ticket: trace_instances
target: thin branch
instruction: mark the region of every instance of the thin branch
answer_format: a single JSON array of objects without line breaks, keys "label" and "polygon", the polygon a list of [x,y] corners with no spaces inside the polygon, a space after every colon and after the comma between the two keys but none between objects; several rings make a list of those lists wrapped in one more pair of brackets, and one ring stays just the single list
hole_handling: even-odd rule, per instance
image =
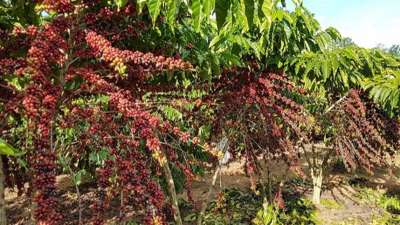
[{"label": "thin branch", "polygon": [[338,105],[342,102],[347,98],[348,93],[345,94],[345,95],[338,100],[327,109],[323,114],[323,115],[327,114],[331,111]]},{"label": "thin branch", "polygon": [[7,89],[13,92],[16,91],[14,89],[7,85],[1,84],[0,82],[0,87]]},{"label": "thin branch", "polygon": [[200,213],[197,219],[197,225],[201,225],[202,224],[202,220],[204,216],[206,210],[209,202],[210,202],[212,195],[212,193],[216,183],[218,175],[220,172],[220,166],[218,166],[213,176],[212,182],[210,186],[209,187],[207,195],[205,202],[202,204]]}]

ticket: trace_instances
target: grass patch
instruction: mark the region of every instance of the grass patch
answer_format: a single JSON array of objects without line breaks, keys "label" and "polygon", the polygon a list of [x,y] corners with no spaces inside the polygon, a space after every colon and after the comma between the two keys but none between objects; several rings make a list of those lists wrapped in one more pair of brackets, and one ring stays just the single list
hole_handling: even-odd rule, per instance
[{"label": "grass patch", "polygon": [[372,220],[371,225],[399,225],[400,223],[400,218],[399,216],[395,216],[387,212],[385,212],[381,215],[377,215],[372,218]]},{"label": "grass patch", "polygon": [[339,209],[343,209],[344,207],[343,205],[332,199],[321,199],[321,200],[320,204],[327,209],[334,209],[338,210]]},{"label": "grass patch", "polygon": [[365,223],[359,219],[355,218],[351,218],[353,219],[344,220],[346,221],[336,222],[331,223],[328,225],[364,225]]},{"label": "grass patch", "polygon": [[371,204],[371,203],[389,212],[390,213],[400,215],[400,200],[398,196],[389,196],[384,192],[380,190],[375,190],[371,188],[359,188],[357,197],[364,203],[367,204]]},{"label": "grass patch", "polygon": [[388,196],[384,191],[380,190],[375,190],[371,188],[358,187],[358,193],[357,197],[365,204],[372,204],[378,208],[380,208],[383,210],[383,214],[374,216],[371,225],[400,225],[400,200],[399,196]]},{"label": "grass patch", "polygon": [[[226,189],[217,195],[216,199],[210,203],[204,216],[203,225],[272,225],[315,225],[320,224],[317,220],[316,209],[310,200],[304,198],[299,196],[284,196],[285,202],[285,209],[279,209],[273,204],[263,204],[264,201],[262,197],[251,192],[244,192],[237,189]],[[194,224],[198,215],[192,212],[184,216],[184,221],[188,224]]]}]

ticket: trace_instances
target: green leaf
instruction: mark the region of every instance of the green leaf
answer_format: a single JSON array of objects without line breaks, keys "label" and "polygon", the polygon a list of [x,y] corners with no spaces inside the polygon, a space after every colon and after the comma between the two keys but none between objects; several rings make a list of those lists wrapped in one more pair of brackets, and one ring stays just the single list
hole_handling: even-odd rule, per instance
[{"label": "green leaf", "polygon": [[217,0],[215,4],[215,8],[217,25],[218,29],[221,29],[225,23],[225,22],[227,18],[229,8],[231,3],[230,0]]},{"label": "green leaf", "polygon": [[[212,77],[212,73],[211,73],[212,71],[210,66],[207,66],[207,67],[202,69],[199,71],[199,75],[202,80],[210,81]],[[206,64],[208,65],[208,63]]]},{"label": "green leaf", "polygon": [[146,0],[137,0],[137,9],[139,14],[141,14],[143,9],[146,4]]},{"label": "green leaf", "polygon": [[230,65],[234,65],[238,66],[241,65],[241,61],[240,57],[234,54],[232,54],[228,52],[224,52],[222,53],[221,54],[222,58],[224,58]]},{"label": "green leaf", "polygon": [[211,14],[211,13],[214,9],[215,5],[215,1],[217,0],[203,0],[203,12],[206,18],[208,19]]},{"label": "green leaf", "polygon": [[[220,63],[219,59],[216,55],[212,54],[211,67],[211,75],[213,74],[215,75],[219,75],[221,72]],[[210,78],[211,80],[211,77]]]},{"label": "green leaf", "polygon": [[102,149],[102,150],[94,152],[91,152],[89,155],[89,162],[95,164],[96,166],[100,166],[104,165],[105,161],[110,158],[110,155],[108,151],[104,149]]},{"label": "green leaf", "polygon": [[313,70],[314,66],[313,62],[311,61],[309,62],[307,63],[309,64],[306,64],[304,75],[307,76],[309,76],[310,71]]},{"label": "green leaf", "polygon": [[16,156],[18,151],[13,147],[5,142],[4,140],[0,138],[0,154],[3,155],[12,156]]},{"label": "green leaf", "polygon": [[255,4],[254,0],[244,0],[245,8],[245,14],[247,18],[248,26],[250,29],[253,25],[254,21],[254,19]]},{"label": "green leaf", "polygon": [[201,20],[202,14],[201,16],[202,11],[201,9],[202,3],[201,5],[201,0],[192,0],[192,4],[191,7],[192,11],[193,25],[196,31],[198,32],[200,30]]},{"label": "green leaf", "polygon": [[84,169],[79,170],[77,173],[74,174],[73,179],[74,184],[78,185],[79,186],[82,182],[82,176],[85,176],[86,172]]},{"label": "green leaf", "polygon": [[64,86],[65,90],[69,90],[69,91],[78,89],[83,82],[83,79],[79,77],[78,77],[74,78],[74,79],[67,82],[66,82]]},{"label": "green leaf", "polygon": [[123,8],[126,4],[127,4],[128,0],[114,0],[114,1],[118,8],[119,9]]},{"label": "green leaf", "polygon": [[13,74],[9,75],[7,75],[3,76],[3,78],[9,85],[13,86],[16,90],[20,91],[23,90],[28,81],[25,79],[20,77]]},{"label": "green leaf", "polygon": [[203,125],[199,128],[198,135],[201,139],[202,140],[206,140],[210,137],[211,133],[211,126],[209,125]]},{"label": "green leaf", "polygon": [[263,12],[264,16],[269,17],[271,17],[273,7],[273,3],[272,0],[262,0],[262,3],[260,0],[261,10]]},{"label": "green leaf", "polygon": [[174,121],[181,120],[183,117],[182,113],[173,107],[171,106],[164,106],[160,108],[168,120]]},{"label": "green leaf", "polygon": [[321,65],[322,68],[320,69],[322,69],[323,79],[326,80],[328,79],[330,74],[329,75],[330,71],[329,64],[326,58],[324,58]]},{"label": "green leaf", "polygon": [[168,24],[169,24],[172,28],[175,23],[175,22],[177,11],[178,8],[179,10],[180,0],[168,0],[168,4],[167,19]]},{"label": "green leaf", "polygon": [[154,25],[160,13],[162,2],[161,0],[148,0],[147,3],[148,8],[150,16],[152,20],[153,25]]},{"label": "green leaf", "polygon": [[232,6],[231,8],[233,17],[232,18],[234,23],[243,28],[243,31],[248,31],[249,29],[249,28],[246,15],[245,12],[245,5],[244,0],[239,0],[241,1],[237,1],[236,4],[232,4]]},{"label": "green leaf", "polygon": [[21,158],[17,158],[17,162],[19,165],[20,166],[25,169],[28,169],[28,164],[25,160]]},{"label": "green leaf", "polygon": [[369,91],[369,95],[375,102],[379,104],[392,116],[398,114],[398,110],[400,109],[400,71],[386,71],[386,73],[382,74],[376,76],[362,81],[362,85],[365,90]]},{"label": "green leaf", "polygon": [[342,70],[340,70],[340,74],[341,78],[343,84],[346,89],[349,88],[349,77],[347,73],[346,73]]}]

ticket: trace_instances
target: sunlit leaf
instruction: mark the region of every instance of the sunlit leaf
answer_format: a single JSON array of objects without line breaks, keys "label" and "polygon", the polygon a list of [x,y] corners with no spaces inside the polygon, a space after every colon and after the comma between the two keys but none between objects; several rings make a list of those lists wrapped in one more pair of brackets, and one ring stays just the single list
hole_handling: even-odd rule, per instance
[{"label": "sunlit leaf", "polygon": [[168,4],[167,19],[168,24],[169,24],[172,28],[175,23],[176,16],[177,12],[178,7],[179,9],[180,0],[168,0]]},{"label": "sunlit leaf", "polygon": [[245,10],[245,14],[247,19],[248,27],[251,28],[253,26],[254,18],[255,4],[254,0],[244,0]]},{"label": "sunlit leaf", "polygon": [[191,6],[193,21],[193,25],[196,31],[199,31],[200,29],[202,13],[201,5],[202,7],[201,0],[192,0],[192,4]]},{"label": "sunlit leaf", "polygon": [[123,8],[126,4],[127,4],[128,0],[114,0],[114,1],[118,8],[119,9]]},{"label": "sunlit leaf", "polygon": [[147,1],[147,5],[149,12],[150,16],[152,20],[152,21],[154,25],[156,21],[158,16],[159,16],[162,4],[162,0],[149,0]]},{"label": "sunlit leaf", "polygon": [[5,142],[6,141],[0,138],[0,154],[10,156],[14,156],[18,155],[18,151],[13,147],[7,143]]},{"label": "sunlit leaf", "polygon": [[208,17],[210,16],[212,11],[213,11],[215,6],[215,1],[217,0],[203,0],[203,13],[206,18],[210,18]]}]

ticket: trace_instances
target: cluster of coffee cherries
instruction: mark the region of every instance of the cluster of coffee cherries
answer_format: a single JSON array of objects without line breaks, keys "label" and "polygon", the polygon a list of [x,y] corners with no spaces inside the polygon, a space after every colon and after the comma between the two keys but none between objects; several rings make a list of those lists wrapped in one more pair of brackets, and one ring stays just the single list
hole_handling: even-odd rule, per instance
[{"label": "cluster of coffee cherries", "polygon": [[[225,103],[217,111],[218,121],[226,121],[226,127],[221,127],[220,122],[215,126],[227,130],[237,130],[233,134],[233,139],[247,142],[245,146],[254,146],[251,142],[256,142],[258,147],[251,150],[251,154],[244,154],[238,149],[239,152],[232,152],[234,156],[243,156],[250,155],[248,159],[255,158],[251,155],[263,155],[272,158],[277,158],[286,157],[290,163],[297,163],[297,153],[294,147],[294,141],[307,135],[302,130],[299,124],[304,123],[305,119],[302,106],[290,98],[286,93],[290,93],[297,90],[295,86],[287,80],[283,74],[278,74],[266,72],[255,73],[254,71],[246,70],[233,69],[225,71],[221,79],[222,83],[216,82],[216,88],[220,89],[222,94],[215,96],[215,99],[220,99]],[[286,135],[289,130],[294,134],[290,139],[286,139]],[[241,137],[245,134],[246,137]]]},{"label": "cluster of coffee cherries", "polygon": [[[35,218],[39,223],[50,224],[57,224],[61,217],[57,205],[57,195],[55,181],[57,173],[56,157],[53,140],[55,127],[54,120],[57,110],[57,105],[61,95],[61,88],[54,80],[54,67],[61,67],[65,61],[65,53],[68,47],[67,43],[64,37],[63,22],[59,19],[55,19],[54,23],[45,24],[42,29],[38,30],[33,27],[26,29],[25,33],[31,36],[30,45],[26,57],[24,67],[20,68],[22,76],[27,76],[30,81],[21,95],[21,102],[22,108],[29,120],[29,126],[33,133],[33,143],[35,151],[32,154],[29,162],[33,169],[33,175],[32,184],[35,191],[33,200],[38,204],[34,211]],[[62,3],[63,1],[56,1]]]},{"label": "cluster of coffee cherries", "polygon": [[369,120],[370,116],[366,106],[361,98],[359,90],[352,89],[341,103],[337,106],[337,110],[333,111],[331,116],[334,117],[334,126],[336,127],[337,133],[335,137],[335,147],[337,152],[344,160],[345,165],[348,170],[353,170],[360,166],[371,172],[375,166],[384,166],[387,164],[385,158],[392,156],[393,147],[385,138],[379,128],[379,123],[375,125],[374,120]]},{"label": "cluster of coffee cherries", "polygon": [[[72,156],[78,159],[90,151],[106,150],[113,160],[106,160],[104,165],[97,168],[98,188],[98,201],[93,206],[94,213],[93,224],[100,224],[104,222],[102,217],[109,204],[116,196],[119,191],[124,193],[124,204],[129,204],[145,211],[150,204],[153,208],[147,216],[151,217],[150,224],[164,224],[165,220],[162,213],[165,198],[161,187],[154,179],[157,170],[169,160],[178,165],[177,157],[174,157],[174,150],[165,151],[164,147],[160,140],[161,136],[168,134],[185,144],[191,143],[189,133],[176,128],[152,115],[131,92],[123,89],[105,77],[114,72],[109,70],[110,66],[119,73],[128,73],[140,70],[150,74],[168,70],[192,70],[192,65],[176,57],[166,57],[138,51],[121,50],[114,47],[104,36],[76,25],[81,22],[75,13],[77,8],[73,1],[65,0],[60,1],[48,0],[40,0],[42,6],[56,15],[50,22],[40,26],[27,28],[18,35],[25,35],[26,54],[21,61],[11,57],[0,62],[8,67],[0,67],[7,73],[22,69],[20,74],[30,81],[21,93],[22,97],[20,103],[24,116],[28,117],[30,128],[33,134],[34,151],[30,152],[31,156],[29,163],[33,170],[33,178],[34,200],[37,205],[35,209],[35,219],[40,223],[49,225],[60,224],[61,217],[57,204],[58,195],[55,183],[57,172],[56,156],[58,152],[54,144],[58,130],[80,127],[84,123],[88,128],[78,136],[79,150],[71,150]],[[87,105],[81,106],[75,103],[82,99],[99,96],[107,96],[107,107]],[[67,90],[66,86],[77,80],[82,81],[75,90]],[[178,164],[188,177],[192,175],[189,166]],[[97,17],[83,17],[88,22],[97,23]],[[79,3],[94,6],[92,1],[83,1]],[[82,48],[82,44],[87,44],[90,48]],[[93,59],[76,62],[89,57]],[[109,16],[109,11],[105,10],[104,14]],[[92,58],[102,59],[97,61]],[[154,163],[154,157],[158,163]]]},{"label": "cluster of coffee cherries", "polygon": [[94,51],[96,57],[101,57],[101,59],[113,66],[115,70],[124,72],[128,69],[124,66],[140,67],[142,71],[146,71],[146,73],[152,74],[160,71],[167,70],[171,71],[176,70],[187,70],[192,69],[192,65],[180,59],[176,59],[172,57],[156,56],[152,53],[145,53],[138,51],[121,50],[112,46],[111,43],[107,39],[93,31],[89,31],[86,36],[86,41],[88,44]]},{"label": "cluster of coffee cherries", "polygon": [[69,13],[73,12],[75,8],[71,1],[69,0],[42,0],[40,1],[46,9],[54,11],[61,14],[64,13]]}]

